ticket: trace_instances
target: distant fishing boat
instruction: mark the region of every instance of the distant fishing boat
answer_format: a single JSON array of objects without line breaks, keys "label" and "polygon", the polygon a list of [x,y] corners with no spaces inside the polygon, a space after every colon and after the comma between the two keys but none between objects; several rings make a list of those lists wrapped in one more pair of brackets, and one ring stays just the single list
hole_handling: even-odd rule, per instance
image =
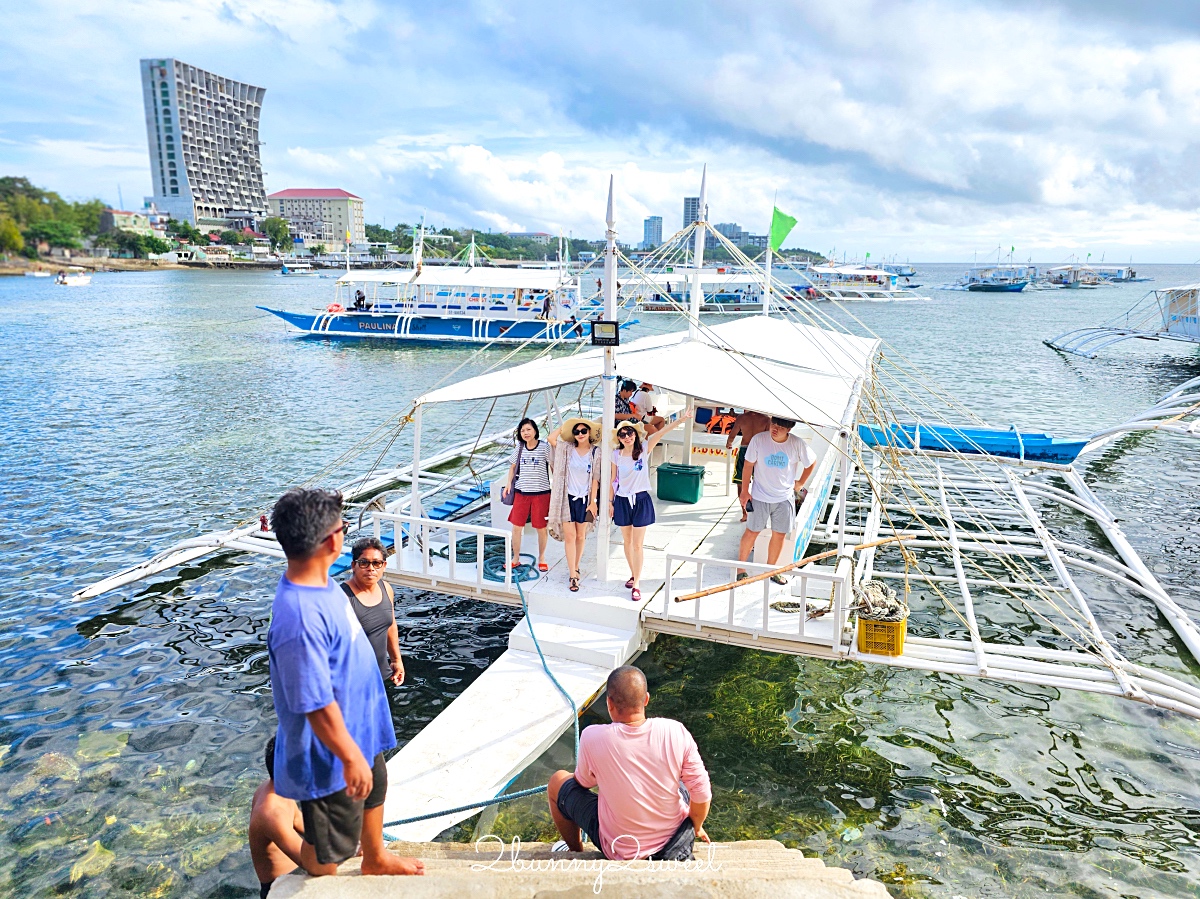
[{"label": "distant fishing boat", "polygon": [[[703,295],[699,311],[703,314],[733,314],[758,313],[763,311],[763,276],[761,272],[739,271],[719,267],[703,270],[700,279]],[[638,297],[640,312],[652,314],[681,314],[689,305],[688,293],[691,276],[688,270],[652,274],[653,289],[643,289]],[[774,294],[774,302],[794,302],[809,298],[805,293],[808,283],[798,286],[793,286],[787,292]]]},{"label": "distant fishing boat", "polygon": [[35,271],[26,271],[24,274],[25,277],[42,278],[46,278],[51,277],[51,273],[45,271],[37,270]]},{"label": "distant fishing boat", "polygon": [[914,267],[908,263],[898,264],[900,263],[883,263],[880,267],[884,270],[892,274],[905,278],[910,278],[915,277],[917,273]]},{"label": "distant fishing boat", "polygon": [[969,292],[1020,292],[1026,287],[1031,279],[1026,272],[1025,267],[984,266],[968,269],[964,277],[964,285]]},{"label": "distant fishing boat", "polygon": [[450,266],[422,266],[418,268],[348,271],[338,278],[333,301],[320,311],[295,312],[258,306],[298,328],[306,336],[385,339],[411,343],[498,344],[581,342],[589,332],[581,320],[578,283],[568,279],[562,270]]},{"label": "distant fishing boat", "polygon": [[73,287],[90,285],[92,276],[85,273],[59,273],[55,278],[55,284],[61,286],[68,286]]},{"label": "distant fishing boat", "polygon": [[1092,267],[1079,264],[1068,264],[1068,265],[1052,267],[1047,272],[1047,281],[1053,286],[1065,289],[1094,289],[1101,283],[1102,279]]},{"label": "distant fishing boat", "polygon": [[282,266],[279,274],[283,276],[295,277],[300,276],[316,276],[319,274],[310,263],[286,263]]},{"label": "distant fishing boat", "polygon": [[848,265],[814,265],[806,271],[812,282],[809,294],[810,298],[842,301],[880,301],[887,302],[930,299],[898,284],[898,274],[883,269],[852,264]]}]

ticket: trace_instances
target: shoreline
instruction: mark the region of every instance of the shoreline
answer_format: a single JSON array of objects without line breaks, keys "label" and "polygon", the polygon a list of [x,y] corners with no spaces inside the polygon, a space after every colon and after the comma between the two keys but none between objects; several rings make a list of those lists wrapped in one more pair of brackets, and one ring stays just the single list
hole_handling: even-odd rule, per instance
[{"label": "shoreline", "polygon": [[181,270],[189,267],[184,265],[157,260],[131,259],[113,259],[98,257],[74,257],[53,262],[42,259],[0,262],[0,276],[23,276],[26,272],[43,271],[53,275],[59,271],[82,268],[92,272],[101,271],[132,271]]}]

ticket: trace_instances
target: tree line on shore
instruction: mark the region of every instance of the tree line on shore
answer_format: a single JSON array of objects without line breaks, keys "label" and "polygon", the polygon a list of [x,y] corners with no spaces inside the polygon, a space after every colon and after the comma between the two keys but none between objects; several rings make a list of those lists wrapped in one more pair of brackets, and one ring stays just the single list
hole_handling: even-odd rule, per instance
[{"label": "tree line on shore", "polygon": [[37,259],[38,247],[43,244],[64,249],[79,249],[87,239],[95,246],[106,247],[142,258],[151,253],[166,253],[172,246],[161,239],[120,229],[101,232],[101,215],[108,206],[102,200],[68,201],[55,192],[38,187],[24,177],[0,176],[0,254],[19,253]]}]

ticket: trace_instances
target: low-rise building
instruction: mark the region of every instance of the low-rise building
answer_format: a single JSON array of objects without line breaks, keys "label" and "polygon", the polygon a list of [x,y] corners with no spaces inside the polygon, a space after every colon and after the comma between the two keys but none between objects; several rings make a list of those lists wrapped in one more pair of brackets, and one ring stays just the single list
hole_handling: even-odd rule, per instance
[{"label": "low-rise building", "polygon": [[506,232],[506,236],[513,238],[527,239],[543,245],[547,245],[554,239],[552,234],[544,232]]},{"label": "low-rise building", "polygon": [[109,208],[101,212],[99,225],[101,233],[117,230],[126,231],[149,237],[157,235],[152,226],[149,216],[140,213]]},{"label": "low-rise building", "polygon": [[367,243],[362,199],[342,189],[330,188],[285,189],[267,196],[271,214],[287,220],[293,237],[308,247],[320,244],[331,250],[344,251],[348,246]]}]

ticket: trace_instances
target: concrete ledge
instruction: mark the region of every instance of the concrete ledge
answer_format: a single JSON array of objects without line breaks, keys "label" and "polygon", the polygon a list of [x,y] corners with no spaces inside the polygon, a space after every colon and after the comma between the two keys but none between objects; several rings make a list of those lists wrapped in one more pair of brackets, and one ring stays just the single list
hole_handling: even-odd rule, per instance
[{"label": "concrete ledge", "polygon": [[474,845],[458,843],[392,843],[390,849],[425,861],[426,874],[422,877],[363,877],[358,858],[344,863],[337,877],[313,878],[294,873],[278,879],[271,890],[271,899],[358,899],[362,897],[404,897],[408,899],[430,899],[459,896],[474,899],[533,899],[537,897],[572,899],[604,894],[623,897],[718,897],[732,899],[886,899],[890,895],[882,884],[869,880],[856,880],[848,870],[826,867],[820,859],[808,858],[774,840],[711,844],[697,846],[697,861],[684,864],[606,861],[598,852],[552,853],[548,844],[482,844],[478,853]]}]

